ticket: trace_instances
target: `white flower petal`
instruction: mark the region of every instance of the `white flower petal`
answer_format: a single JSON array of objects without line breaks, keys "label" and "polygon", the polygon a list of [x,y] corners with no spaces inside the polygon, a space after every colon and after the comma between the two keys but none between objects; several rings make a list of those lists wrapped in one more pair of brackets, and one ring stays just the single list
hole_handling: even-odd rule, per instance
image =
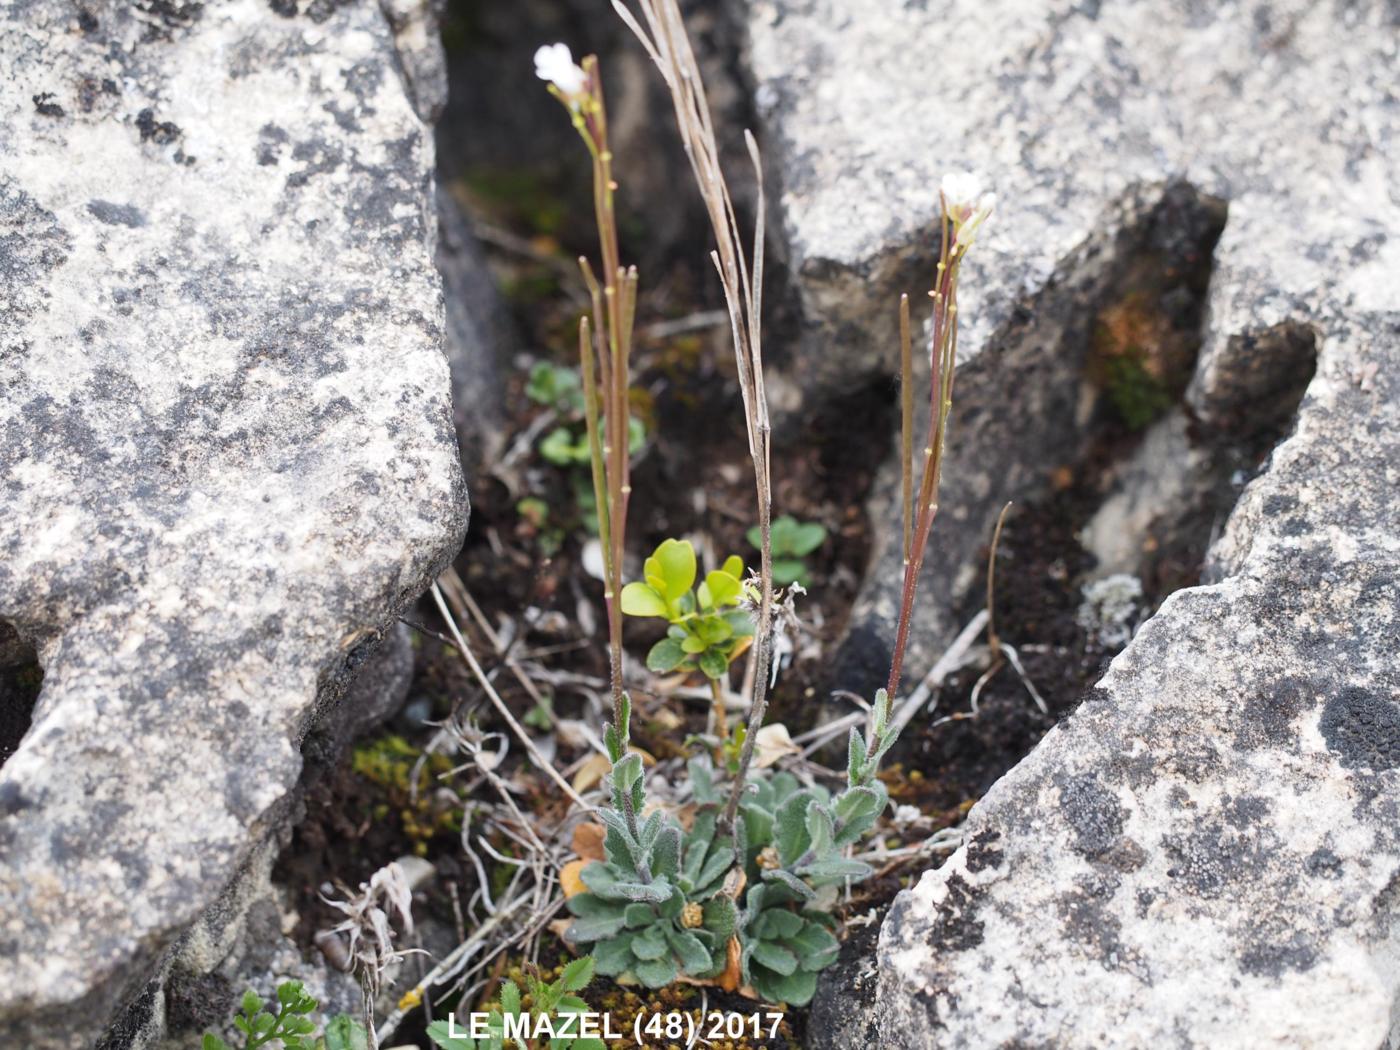
[{"label": "white flower petal", "polygon": [[587,78],[585,72],[574,62],[571,51],[565,43],[540,46],[534,57],[536,75],[541,79],[552,83],[567,97],[573,97],[582,94],[585,88]]}]

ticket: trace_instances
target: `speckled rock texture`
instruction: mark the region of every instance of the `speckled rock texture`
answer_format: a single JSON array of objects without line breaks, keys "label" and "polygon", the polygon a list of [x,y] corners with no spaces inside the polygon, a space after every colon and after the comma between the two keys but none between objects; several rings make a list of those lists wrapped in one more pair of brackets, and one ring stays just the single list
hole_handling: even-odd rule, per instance
[{"label": "speckled rock texture", "polygon": [[[1264,408],[1308,366],[1314,325],[1332,339],[1375,330],[1368,318],[1393,310],[1400,238],[1395,237],[1396,9],[1385,2],[1253,2],[1224,4],[1049,0],[732,0],[748,31],[748,56],[780,229],[775,244],[787,257],[805,329],[789,360],[770,354],[786,374],[789,406],[807,411],[814,401],[897,367],[897,299],[908,291],[919,319],[930,286],[939,177],[949,169],[977,170],[999,194],[998,210],[968,262],[961,300],[963,324],[949,467],[909,665],[914,674],[928,668],[958,627],[942,612],[972,583],[997,512],[1007,499],[1031,499],[1076,453],[1098,392],[1085,380],[1085,332],[1106,287],[1140,253],[1141,230],[1174,182],[1227,203],[1228,221],[1216,247],[1207,329],[1192,405],[1212,425]],[[870,580],[857,605],[852,636],[873,648],[893,634],[900,561],[896,472],[887,472],[873,505],[875,520],[892,523],[877,540]],[[1329,346],[1329,368],[1366,367]],[[864,688],[871,676],[856,674],[837,684]],[[887,652],[870,652],[870,668],[887,663]]]},{"label": "speckled rock texture", "polygon": [[[398,612],[459,549],[468,510],[452,427],[441,290],[434,264],[433,143],[404,83],[394,29],[377,4],[249,0],[85,3],[38,0],[0,9],[0,501],[0,615],[37,653],[45,675],[28,734],[0,773],[0,1044],[37,1050],[93,1046],[123,1002],[148,998],[161,955],[217,902],[287,816],[308,731],[343,714],[342,693]],[[135,1045],[113,1033],[105,1046]]]},{"label": "speckled rock texture", "polygon": [[[972,809],[965,848],[898,898],[881,931],[875,994],[855,1037],[817,1045],[1372,1048],[1396,1045],[1400,987],[1400,682],[1393,659],[1400,645],[1400,265],[1400,106],[1393,73],[1400,61],[1400,13],[1385,3],[890,2],[755,0],[750,10],[753,62],[780,178],[782,223],[810,322],[844,326],[851,343],[892,355],[871,314],[883,291],[889,318],[912,252],[926,253],[937,178],[943,167],[973,167],[997,184],[999,211],[967,273],[958,438],[947,506],[964,508],[979,535],[1003,499],[1019,494],[1072,438],[1080,363],[1053,361],[1078,295],[1167,183],[1183,181],[1229,205],[1207,297],[1204,339],[1187,400],[1201,426],[1245,429],[1293,405],[1281,392],[1315,352],[1317,365],[1288,436],[1249,483],[1209,557],[1206,585],[1175,593],[1116,660],[1092,698]],[[873,366],[854,352],[829,363],[849,375]],[[953,514],[940,543],[963,543]]]}]

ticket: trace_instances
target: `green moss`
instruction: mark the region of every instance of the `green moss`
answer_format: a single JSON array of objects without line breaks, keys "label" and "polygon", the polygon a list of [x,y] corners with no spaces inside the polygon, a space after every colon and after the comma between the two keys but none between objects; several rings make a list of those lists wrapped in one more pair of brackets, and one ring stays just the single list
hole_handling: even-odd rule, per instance
[{"label": "green moss", "polygon": [[1174,400],[1166,386],[1145,367],[1140,351],[1130,347],[1128,353],[1107,359],[1104,363],[1104,390],[1113,409],[1128,427],[1134,430],[1144,429],[1171,409]]},{"label": "green moss", "polygon": [[384,800],[372,806],[370,812],[376,821],[382,821],[395,814],[416,855],[426,855],[430,841],[439,835],[457,835],[461,829],[461,809],[457,806],[442,806],[435,789],[442,783],[438,778],[453,767],[450,757],[444,754],[426,755],[399,735],[389,734],[358,744],[353,751],[352,767],[355,773],[377,787]]}]

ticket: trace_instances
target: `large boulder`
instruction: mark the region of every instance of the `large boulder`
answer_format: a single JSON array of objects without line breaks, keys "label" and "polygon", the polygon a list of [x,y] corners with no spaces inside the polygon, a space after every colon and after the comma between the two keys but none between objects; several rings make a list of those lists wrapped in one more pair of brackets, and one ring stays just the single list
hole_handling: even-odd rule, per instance
[{"label": "large boulder", "polygon": [[[872,1006],[836,1045],[1381,1047],[1395,1044],[1400,942],[1400,685],[1393,662],[1400,645],[1400,437],[1400,203],[1392,189],[1400,161],[1400,112],[1393,77],[1400,49],[1394,5],[1259,2],[1207,7],[1113,0],[1091,4],[1037,0],[878,5],[848,0],[753,0],[748,11],[753,62],[781,188],[781,221],[811,331],[800,354],[817,354],[826,327],[873,354],[890,354],[894,295],[911,284],[910,260],[927,259],[938,178],[944,167],[975,168],[997,184],[999,209],[967,272],[953,470],[938,535],[944,579],[963,569],[1002,501],[1041,481],[1076,437],[1085,340],[1074,335],[1101,272],[1133,263],[1116,251],[1182,184],[1229,207],[1206,294],[1202,342],[1185,400],[1193,427],[1233,433],[1245,442],[1287,420],[1317,360],[1289,436],[1250,481],[1207,561],[1206,585],[1176,593],[1118,658],[1092,698],[972,809],[965,848],[898,898],[881,932]],[[805,366],[809,394],[876,366],[856,352]],[[884,553],[866,601],[888,601],[880,577],[897,578],[897,551]],[[928,613],[926,658],[946,641],[949,624]]]},{"label": "large boulder", "polygon": [[[159,986],[147,983],[170,944],[221,909],[241,869],[256,867],[291,806],[308,731],[342,718],[345,687],[404,605],[424,588],[461,545],[467,508],[452,425],[441,290],[434,264],[433,144],[399,71],[419,70],[418,95],[432,96],[423,55],[401,62],[394,43],[417,38],[403,3],[391,23],[375,4],[240,0],[217,4],[38,1],[9,9],[0,36],[0,448],[0,614],[13,684],[44,676],[22,741],[0,771],[0,1043],[35,1050],[92,1046],[122,1002],[159,1014]],[[122,1025],[150,1030],[128,1009]]]},{"label": "large boulder", "polygon": [[[1292,404],[1312,368],[1312,327],[1352,300],[1348,314],[1388,308],[1381,276],[1393,254],[1393,202],[1383,188],[1393,182],[1395,104],[1387,95],[1395,46],[1394,5],[1252,2],[1221,9],[1151,3],[1017,0],[882,4],[858,0],[733,0],[748,31],[748,59],[765,140],[781,250],[793,277],[803,325],[774,394],[801,408],[896,369],[897,295],[909,291],[919,318],[936,252],[937,192],[943,171],[973,169],[999,193],[997,212],[968,262],[962,296],[962,339],[948,474],[908,666],[915,674],[932,664],[956,628],[945,612],[967,586],[1002,503],[1031,497],[1078,457],[1102,394],[1085,362],[1097,314],[1116,296],[1132,295],[1124,281],[1166,247],[1164,274],[1214,245],[1214,268],[1194,414],[1213,427]],[[897,605],[901,555],[897,471],[887,471],[871,519],[894,524],[876,535],[873,570],[852,619],[852,638],[887,638]],[[1196,227],[1222,201],[1229,215],[1218,242],[1170,245],[1171,229]],[[1252,374],[1266,396],[1222,402],[1211,388]],[[1155,305],[1168,316],[1180,305],[1174,291]],[[1195,206],[1172,200],[1183,188],[1198,197]],[[1165,210],[1167,242],[1152,229]],[[878,668],[888,653],[872,653],[864,663]],[[837,684],[863,689],[870,683],[853,677]]]}]

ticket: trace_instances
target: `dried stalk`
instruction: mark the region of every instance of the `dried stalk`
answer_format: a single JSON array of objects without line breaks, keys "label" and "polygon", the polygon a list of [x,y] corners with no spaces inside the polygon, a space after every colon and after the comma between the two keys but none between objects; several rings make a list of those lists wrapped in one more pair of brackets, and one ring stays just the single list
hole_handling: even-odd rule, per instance
[{"label": "dried stalk", "polygon": [[912,371],[912,346],[909,296],[903,293],[900,298],[899,314],[901,385],[901,438],[903,559],[906,566],[910,558],[912,537],[912,521],[911,517],[913,488],[912,479],[914,415]]},{"label": "dried stalk", "polygon": [[773,596],[771,536],[771,431],[763,377],[760,324],[765,222],[762,167],[756,140],[746,131],[745,141],[754,169],[758,192],[751,262],[745,256],[736,211],[723,173],[703,81],[676,0],[637,0],[645,28],[621,0],[613,0],[614,9],[637,37],[660,72],[670,92],[680,134],[717,242],[711,256],[721,280],[729,316],[755,481],[761,554],[756,653],[748,730],[723,820],[732,825],[752,757],[756,737],[766,712],[772,646]]},{"label": "dried stalk", "polygon": [[583,88],[572,95],[551,84],[550,91],[564,103],[592,157],[595,218],[599,236],[602,280],[598,279],[585,257],[578,260],[588,292],[592,315],[580,319],[579,341],[587,436],[604,563],[604,598],[608,620],[610,686],[615,726],[622,735],[628,721],[623,687],[621,594],[627,510],[630,498],[629,402],[629,364],[635,317],[638,278],[636,268],[621,265],[614,201],[615,190],[606,111],[597,58],[589,55],[582,61]]},{"label": "dried stalk", "polygon": [[1013,505],[1012,501],[1008,501],[1001,510],[996,523],[989,552],[988,561],[986,590],[987,626],[988,642],[994,664],[1001,659],[1001,643],[995,627],[994,606],[995,584],[995,563],[1005,519],[1007,514]]},{"label": "dried stalk", "polygon": [[431,591],[440,613],[447,624],[454,643],[474,676],[514,735],[520,740],[533,764],[553,780],[562,791],[585,811],[592,811],[592,807],[562,778],[554,767],[541,753],[500,696],[461,634],[455,618],[450,611],[438,585],[434,583]]},{"label": "dried stalk", "polygon": [[[887,691],[894,698],[900,682],[918,582],[932,525],[938,510],[938,493],[944,457],[947,425],[951,408],[958,331],[957,278],[971,238],[962,239],[961,230],[967,224],[973,234],[985,215],[970,217],[964,212],[956,219],[944,194],[940,193],[940,253],[934,289],[930,293],[934,308],[930,349],[931,365],[931,411],[929,436],[925,447],[915,510],[908,503],[912,485],[905,484],[904,520],[914,519],[914,527],[905,561],[900,614]],[[902,380],[907,390],[912,382],[912,363],[909,356],[901,352]],[[903,443],[908,448],[911,442],[912,412],[905,412]]]}]

